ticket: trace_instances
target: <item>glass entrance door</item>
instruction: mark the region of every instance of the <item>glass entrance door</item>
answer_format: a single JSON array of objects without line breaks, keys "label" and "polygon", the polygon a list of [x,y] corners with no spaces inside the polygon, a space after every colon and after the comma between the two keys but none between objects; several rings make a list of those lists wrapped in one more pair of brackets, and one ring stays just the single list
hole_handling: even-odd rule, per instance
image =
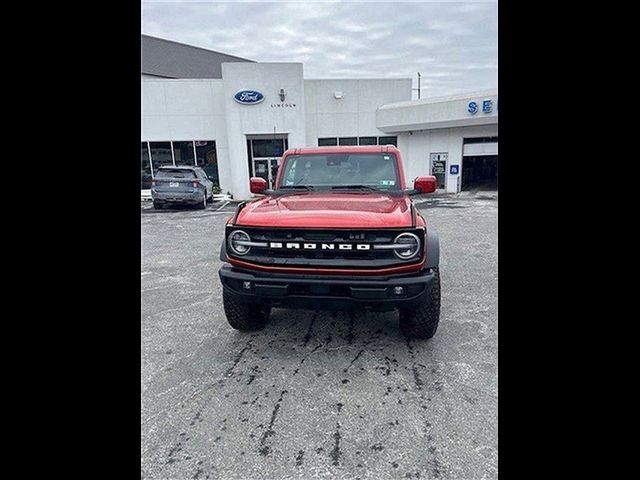
[{"label": "glass entrance door", "polygon": [[288,142],[286,137],[284,138],[258,138],[248,139],[248,150],[250,157],[249,170],[250,168],[250,176],[260,177],[265,179],[269,189],[273,189],[277,173],[281,156],[288,147]]},{"label": "glass entrance door", "polygon": [[279,162],[279,158],[257,158],[253,160],[253,167],[254,171],[252,176],[264,178],[267,182],[269,189],[273,188],[277,173]]}]

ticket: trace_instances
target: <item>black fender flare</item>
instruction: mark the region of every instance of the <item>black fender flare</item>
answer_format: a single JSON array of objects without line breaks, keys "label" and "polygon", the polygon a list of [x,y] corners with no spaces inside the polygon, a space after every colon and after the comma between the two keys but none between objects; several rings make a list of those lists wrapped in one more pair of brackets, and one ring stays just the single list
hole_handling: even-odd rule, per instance
[{"label": "black fender flare", "polygon": [[439,262],[440,258],[439,251],[439,239],[437,233],[431,230],[427,230],[426,249],[427,259],[425,264],[425,268],[439,268]]},{"label": "black fender flare", "polygon": [[225,243],[226,243],[224,239],[223,240],[221,244],[219,259],[223,262],[228,262],[228,260],[226,252]]}]

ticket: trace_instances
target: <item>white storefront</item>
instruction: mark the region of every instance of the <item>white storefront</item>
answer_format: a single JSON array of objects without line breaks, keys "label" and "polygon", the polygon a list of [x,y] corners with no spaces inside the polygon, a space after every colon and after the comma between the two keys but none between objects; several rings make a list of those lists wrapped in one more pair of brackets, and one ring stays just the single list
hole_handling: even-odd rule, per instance
[{"label": "white storefront", "polygon": [[[270,179],[282,151],[287,148],[337,144],[396,144],[402,153],[408,182],[419,175],[435,173],[448,193],[475,187],[477,178],[492,181],[497,174],[497,91],[487,91],[436,99],[412,100],[412,79],[340,79],[322,80],[304,79],[302,63],[275,63],[231,62],[221,64],[222,78],[171,79],[142,75],[141,138],[143,173],[164,164],[210,164],[216,166],[219,185],[222,192],[230,192],[236,200],[250,198],[249,177],[257,175]],[[245,98],[258,103],[240,104],[235,97],[240,91],[246,91]]]}]

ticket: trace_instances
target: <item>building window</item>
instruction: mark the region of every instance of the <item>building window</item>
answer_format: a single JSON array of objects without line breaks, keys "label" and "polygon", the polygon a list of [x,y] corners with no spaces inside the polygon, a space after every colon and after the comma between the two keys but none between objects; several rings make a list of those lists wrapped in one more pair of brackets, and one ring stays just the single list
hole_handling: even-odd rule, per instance
[{"label": "building window", "polygon": [[377,145],[377,137],[359,137],[359,145]]},{"label": "building window", "polygon": [[379,145],[389,145],[389,144],[393,145],[397,147],[397,136],[386,136],[382,137],[379,137]]},{"label": "building window", "polygon": [[153,165],[154,175],[158,168],[165,165],[173,165],[173,160],[171,146],[171,142],[150,142],[151,158]]},{"label": "building window", "polygon": [[357,137],[341,137],[337,140],[339,141],[339,145],[343,146],[344,145],[350,146],[353,145],[357,145]]},{"label": "building window", "polygon": [[150,189],[152,176],[151,167],[149,156],[148,146],[147,142],[141,142],[141,189]]},{"label": "building window", "polygon": [[274,139],[251,139],[252,147],[252,154],[253,158],[264,158],[281,157],[283,154],[286,147],[285,143],[285,139],[279,138]]},{"label": "building window", "polygon": [[336,136],[331,138],[319,138],[318,141],[318,146],[337,146],[337,140]]},{"label": "building window", "polygon": [[496,143],[498,142],[498,138],[499,137],[496,136],[492,137],[484,137],[468,138],[464,138],[463,140],[463,144],[468,144],[489,143]]},{"label": "building window", "polygon": [[172,141],[175,161],[175,165],[195,165],[195,159],[193,141]]},{"label": "building window", "polygon": [[201,167],[205,172],[207,176],[214,184],[214,186],[219,187],[219,179],[217,159],[216,145],[215,141],[199,141],[195,141],[196,159],[197,165]]}]

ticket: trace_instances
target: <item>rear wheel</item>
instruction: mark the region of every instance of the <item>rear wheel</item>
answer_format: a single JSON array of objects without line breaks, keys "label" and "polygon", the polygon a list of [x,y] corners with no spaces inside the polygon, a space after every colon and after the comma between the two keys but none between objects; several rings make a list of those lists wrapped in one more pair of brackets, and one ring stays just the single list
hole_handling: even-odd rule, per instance
[{"label": "rear wheel", "polygon": [[400,317],[400,329],[407,338],[413,338],[428,339],[434,336],[438,327],[440,314],[441,295],[439,269],[435,267],[434,271],[435,275],[430,293],[424,297],[420,303],[410,308],[403,308],[399,309]]},{"label": "rear wheel", "polygon": [[205,209],[207,205],[207,198],[206,191],[205,191],[201,202],[197,204],[197,208],[200,209]]},{"label": "rear wheel", "polygon": [[240,302],[239,297],[235,294],[223,289],[223,304],[226,317],[228,322],[232,328],[243,331],[250,331],[262,329],[267,324],[270,311],[270,307],[266,307],[258,304]]}]

